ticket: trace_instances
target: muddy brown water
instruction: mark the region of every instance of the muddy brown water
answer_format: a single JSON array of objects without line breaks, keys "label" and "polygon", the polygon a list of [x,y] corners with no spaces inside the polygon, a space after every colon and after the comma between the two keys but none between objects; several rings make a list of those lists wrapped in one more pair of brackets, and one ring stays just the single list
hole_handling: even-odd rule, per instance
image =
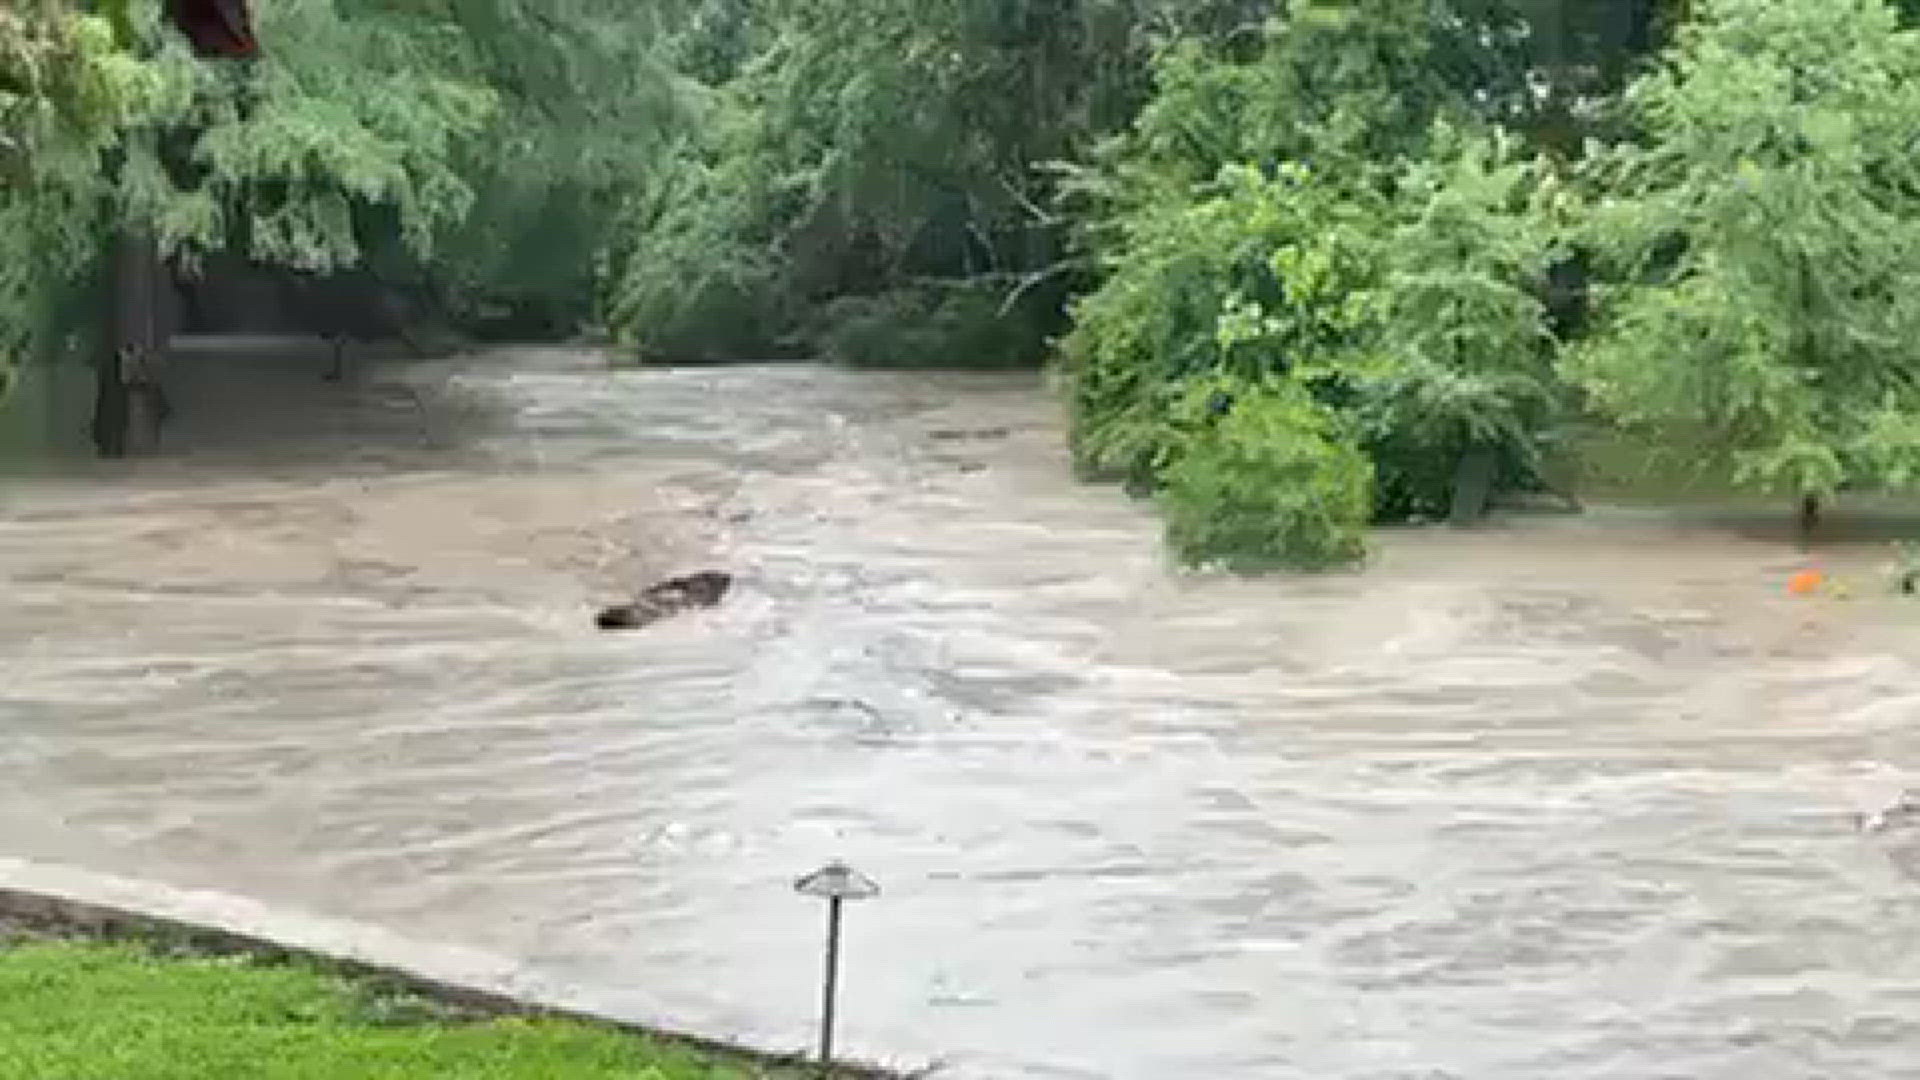
[{"label": "muddy brown water", "polygon": [[[908,1062],[945,1058],[957,1077],[1527,1079],[1920,1077],[1920,893],[1898,838],[1862,837],[1848,818],[1920,778],[1920,606],[1882,594],[1883,544],[1830,552],[1828,566],[1861,584],[1855,599],[1793,599],[1781,585],[1803,559],[1774,538],[1625,510],[1382,535],[1363,573],[1248,581],[1170,570],[1149,508],[1068,478],[1055,410],[1035,377],[852,373],[802,365],[606,372],[592,355],[551,348],[365,369],[346,386],[321,385],[319,349],[296,358],[205,342],[179,364],[169,458],[132,465],[15,468],[0,500],[0,851],[226,891],[505,954],[616,1009],[795,1048],[810,1037],[822,913],[790,890],[794,875],[843,855],[887,890],[849,913],[842,1045],[851,1053]],[[630,635],[596,633],[593,607],[655,577],[714,565],[739,575],[727,604]]]}]

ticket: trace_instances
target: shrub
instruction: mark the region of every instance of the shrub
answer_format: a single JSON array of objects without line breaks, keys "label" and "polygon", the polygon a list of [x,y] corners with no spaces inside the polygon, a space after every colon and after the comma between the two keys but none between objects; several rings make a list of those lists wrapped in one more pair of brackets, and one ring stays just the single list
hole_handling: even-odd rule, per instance
[{"label": "shrub", "polygon": [[1364,555],[1364,532],[1371,510],[1372,466],[1363,453],[1342,435],[1337,417],[1292,384],[1280,383],[1236,396],[1223,417],[1190,437],[1184,451],[1166,473],[1165,507],[1168,541],[1178,556],[1189,564],[1216,561],[1241,572],[1273,568],[1320,569],[1352,561]]},{"label": "shrub", "polygon": [[1288,377],[1333,393],[1349,365],[1365,361],[1368,291],[1374,273],[1373,208],[1364,200],[1348,197],[1309,168],[1288,162],[1271,173],[1236,166],[1188,203],[1145,207],[1125,219],[1125,237],[1105,282],[1076,306],[1074,327],[1063,341],[1061,358],[1070,378],[1075,464],[1085,476],[1156,482],[1175,459],[1180,438],[1170,412],[1196,382],[1219,378],[1246,383]]},{"label": "shrub", "polygon": [[857,367],[890,368],[995,368],[1030,367],[1044,349],[1044,312],[1031,289],[1008,300],[1015,284],[992,278],[923,283],[869,297],[844,297],[826,306],[811,335],[823,357]]}]

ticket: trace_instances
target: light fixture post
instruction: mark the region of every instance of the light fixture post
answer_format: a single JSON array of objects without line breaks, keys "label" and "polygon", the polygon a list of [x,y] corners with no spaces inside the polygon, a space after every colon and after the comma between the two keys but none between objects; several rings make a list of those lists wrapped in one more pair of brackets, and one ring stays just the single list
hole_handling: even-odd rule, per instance
[{"label": "light fixture post", "polygon": [[836,860],[796,881],[794,888],[801,894],[825,899],[829,903],[818,1054],[823,1071],[831,1068],[838,982],[838,972],[843,904],[848,899],[863,899],[878,895],[879,887],[874,881]]}]

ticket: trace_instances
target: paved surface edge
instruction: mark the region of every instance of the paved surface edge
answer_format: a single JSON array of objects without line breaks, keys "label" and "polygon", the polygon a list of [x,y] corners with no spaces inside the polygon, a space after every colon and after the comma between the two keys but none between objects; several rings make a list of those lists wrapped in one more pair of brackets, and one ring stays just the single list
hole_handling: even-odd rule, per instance
[{"label": "paved surface edge", "polygon": [[[476,949],[419,941],[371,925],[279,909],[242,896],[209,890],[190,890],[63,865],[0,857],[0,918],[37,928],[95,934],[146,934],[186,938],[215,950],[306,958],[358,975],[394,981],[429,998],[497,1015],[540,1013],[582,1020],[701,1049],[739,1055],[772,1065],[795,1063],[797,1057],[731,1039],[687,1033],[669,1024],[614,1016],[533,977],[511,960]],[[836,1075],[884,1080],[927,1077],[930,1070],[844,1064]]]}]

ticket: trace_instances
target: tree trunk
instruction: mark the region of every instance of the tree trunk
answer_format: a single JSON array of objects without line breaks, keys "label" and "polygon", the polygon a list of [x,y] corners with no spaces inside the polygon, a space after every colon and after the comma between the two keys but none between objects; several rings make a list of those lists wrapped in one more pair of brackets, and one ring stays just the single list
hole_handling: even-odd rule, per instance
[{"label": "tree trunk", "polygon": [[1821,503],[1818,494],[1803,494],[1799,514],[1799,538],[1802,548],[1811,546],[1820,519]]},{"label": "tree trunk", "polygon": [[96,358],[96,391],[91,430],[91,436],[100,456],[108,458],[125,457],[128,420],[128,395],[120,374],[117,354],[108,352]]},{"label": "tree trunk", "polygon": [[1494,482],[1497,462],[1493,447],[1477,445],[1468,449],[1459,460],[1454,478],[1450,518],[1452,525],[1461,526],[1473,524],[1484,518],[1488,508]]},{"label": "tree trunk", "polygon": [[113,325],[106,355],[99,357],[92,435],[100,455],[111,458],[147,454],[157,449],[161,426],[172,411],[161,384],[161,372],[168,336],[160,293],[167,274],[150,228],[129,225],[116,237],[113,255]]}]

